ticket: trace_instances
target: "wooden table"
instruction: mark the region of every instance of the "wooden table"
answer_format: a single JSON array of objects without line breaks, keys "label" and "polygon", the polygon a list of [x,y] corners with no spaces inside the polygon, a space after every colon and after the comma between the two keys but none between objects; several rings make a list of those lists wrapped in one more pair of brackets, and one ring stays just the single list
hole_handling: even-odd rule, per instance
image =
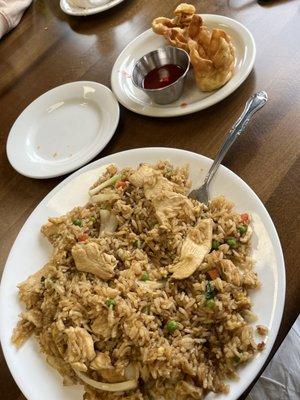
[{"label": "wooden table", "polygon": [[[297,1],[275,1],[257,2],[253,0],[190,1],[198,6],[199,12],[222,14],[236,19],[246,25],[254,35],[257,45],[257,57],[254,69],[246,81],[237,91],[217,105],[198,113],[184,117],[169,119],[158,119],[145,117],[132,113],[121,107],[121,119],[116,134],[101,154],[97,158],[126,149],[153,146],[177,147],[214,157],[225,135],[241,111],[247,98],[257,90],[265,89],[269,95],[269,103],[255,117],[245,136],[234,145],[224,164],[236,173],[249,184],[263,201],[277,228],[282,244],[286,263],[287,281],[286,301],[282,325],[272,355],[274,353],[291,327],[298,314],[300,301],[299,256],[299,190],[300,160],[299,156],[300,124],[300,82],[299,75],[300,53],[299,13]],[[25,107],[38,96],[57,85],[78,80],[92,80],[110,86],[110,73],[114,62],[121,50],[134,38],[149,27],[153,17],[170,14],[178,1],[164,0],[127,0],[116,8],[94,16],[79,18],[66,16],[60,9],[58,0],[36,0],[29,8],[18,27],[0,41],[0,169],[1,173],[0,188],[0,265],[3,270],[7,256],[19,230],[33,209],[41,200],[62,178],[47,180],[34,180],[21,176],[9,165],[5,150],[6,139],[13,122]],[[13,380],[1,354],[0,367],[1,398],[8,400],[24,399]]]}]

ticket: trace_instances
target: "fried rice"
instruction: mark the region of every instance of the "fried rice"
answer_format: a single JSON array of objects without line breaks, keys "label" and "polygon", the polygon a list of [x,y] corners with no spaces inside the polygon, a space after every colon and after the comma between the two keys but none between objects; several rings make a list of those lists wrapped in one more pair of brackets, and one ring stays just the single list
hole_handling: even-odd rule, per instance
[{"label": "fried rice", "polygon": [[[19,285],[19,296],[26,309],[22,314],[12,336],[13,343],[19,348],[33,333],[47,362],[62,375],[64,385],[83,384],[85,389],[84,400],[201,399],[209,392],[224,393],[229,392],[228,379],[236,378],[239,365],[252,359],[256,353],[264,348],[264,341],[258,344],[254,341],[252,324],[255,317],[251,310],[250,290],[260,286],[250,255],[251,247],[251,217],[249,213],[239,214],[234,209],[234,205],[222,196],[213,199],[207,206],[187,197],[190,187],[187,167],[173,167],[167,160],[152,166],[141,165],[137,170],[128,168],[119,171],[111,164],[90,190],[90,200],[84,207],[77,207],[61,217],[51,219],[40,229],[53,246],[53,253],[48,263],[38,272]],[[268,330],[260,326],[259,331],[265,335]]]}]

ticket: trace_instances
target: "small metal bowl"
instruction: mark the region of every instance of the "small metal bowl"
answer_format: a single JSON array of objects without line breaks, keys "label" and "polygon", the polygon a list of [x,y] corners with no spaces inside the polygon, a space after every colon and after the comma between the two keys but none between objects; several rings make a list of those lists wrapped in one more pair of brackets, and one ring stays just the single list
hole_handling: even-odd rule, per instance
[{"label": "small metal bowl", "polygon": [[[185,79],[188,71],[189,70],[190,60],[188,53],[181,49],[167,45],[166,47],[160,48],[145,55],[137,61],[133,68],[132,79],[133,84],[139,89],[143,91],[155,102],[159,104],[168,104],[174,102],[181,96]],[[172,64],[180,66],[184,71],[183,75],[178,78],[175,82],[162,88],[154,89],[146,89],[143,87],[144,79],[149,72],[157,68],[167,65],[168,64]]]}]

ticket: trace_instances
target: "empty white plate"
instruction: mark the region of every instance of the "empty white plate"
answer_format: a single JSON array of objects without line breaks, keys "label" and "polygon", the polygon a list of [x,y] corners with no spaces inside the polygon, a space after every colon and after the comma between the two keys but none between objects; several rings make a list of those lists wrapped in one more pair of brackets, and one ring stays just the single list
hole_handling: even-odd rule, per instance
[{"label": "empty white plate", "polygon": [[95,157],[106,145],[113,135],[117,127],[119,119],[119,106],[115,97],[109,88],[96,82],[82,81],[65,84],[55,88],[45,93],[30,104],[17,119],[11,129],[7,142],[7,154],[10,164],[20,173],[31,178],[49,178],[62,175],[77,169]]},{"label": "empty white plate", "polygon": [[230,35],[236,50],[236,63],[234,73],[231,79],[224,86],[217,90],[212,92],[201,92],[196,85],[192,70],[189,71],[186,80],[183,93],[179,100],[167,105],[159,105],[153,102],[145,93],[134,86],[131,79],[132,70],[137,60],[146,54],[168,44],[162,36],[156,34],[150,29],[146,31],[129,43],[127,47],[121,52],[114,65],[111,76],[111,81],[112,89],[122,105],[134,112],[145,115],[159,117],[168,117],[189,114],[209,107],[219,102],[229,95],[241,85],[250,73],[253,67],[255,59],[256,51],[254,39],[252,35],[245,26],[234,20],[220,15],[206,14],[201,15],[205,24],[211,29],[216,28],[223,29]]},{"label": "empty white plate", "polygon": [[85,16],[94,14],[102,12],[107,10],[115,6],[124,1],[125,0],[111,0],[109,1],[94,7],[86,8],[79,7],[74,5],[70,4],[68,0],[60,0],[60,6],[62,10],[63,11],[67,14],[75,16]]}]

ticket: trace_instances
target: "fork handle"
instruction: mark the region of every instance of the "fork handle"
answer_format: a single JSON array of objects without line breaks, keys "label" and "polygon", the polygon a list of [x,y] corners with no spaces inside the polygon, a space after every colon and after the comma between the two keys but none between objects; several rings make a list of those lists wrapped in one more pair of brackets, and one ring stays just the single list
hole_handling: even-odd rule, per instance
[{"label": "fork handle", "polygon": [[254,114],[257,111],[265,105],[268,99],[267,93],[264,91],[260,91],[251,96],[247,102],[246,101],[245,107],[242,113],[235,123],[232,128],[227,135],[225,140],[220,149],[216,157],[205,178],[204,183],[207,187],[210,182],[222,161],[230,148],[235,141],[238,137],[245,129],[251,118]]}]

